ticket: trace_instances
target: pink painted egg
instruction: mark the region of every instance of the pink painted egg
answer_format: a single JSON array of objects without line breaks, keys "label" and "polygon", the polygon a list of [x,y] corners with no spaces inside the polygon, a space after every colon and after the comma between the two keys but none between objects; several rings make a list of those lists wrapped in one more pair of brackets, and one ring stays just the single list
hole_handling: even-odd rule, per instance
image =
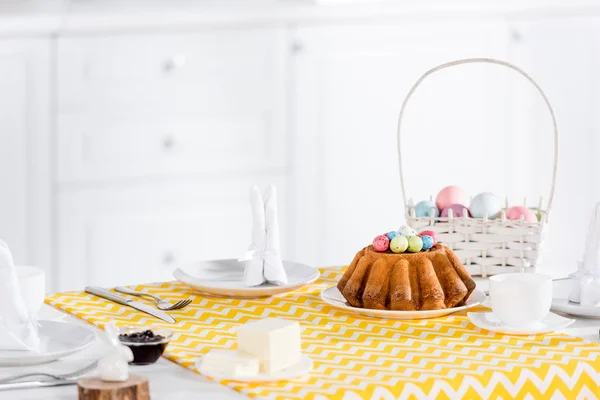
[{"label": "pink painted egg", "polygon": [[437,235],[434,231],[428,230],[427,230],[419,233],[418,236],[428,236],[432,237],[434,246],[438,243],[438,239]]},{"label": "pink painted egg", "polygon": [[523,206],[515,206],[508,209],[506,213],[506,218],[510,220],[520,220],[522,215],[526,222],[532,223],[539,222],[534,212],[527,208]]},{"label": "pink painted egg", "polygon": [[383,252],[387,251],[389,247],[390,241],[387,236],[388,235],[379,235],[374,239],[372,244],[374,249],[379,252]]},{"label": "pink painted egg", "polygon": [[[460,218],[464,216],[469,217],[471,216],[469,211],[467,207],[465,205],[461,204],[452,204],[442,210],[441,217],[449,217],[449,211],[452,210],[453,219],[454,218]],[[466,211],[466,216],[465,214]]]},{"label": "pink painted egg", "polygon": [[457,186],[447,186],[440,191],[436,197],[436,205],[439,210],[443,210],[451,205],[455,204],[459,204],[466,205],[468,201],[468,196],[464,190]]}]

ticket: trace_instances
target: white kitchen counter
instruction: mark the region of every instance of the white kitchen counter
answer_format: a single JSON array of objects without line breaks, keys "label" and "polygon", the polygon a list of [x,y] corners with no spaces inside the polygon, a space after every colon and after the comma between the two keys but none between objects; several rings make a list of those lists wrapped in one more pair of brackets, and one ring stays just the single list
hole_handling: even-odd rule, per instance
[{"label": "white kitchen counter", "polygon": [[[153,400],[174,400],[195,398],[199,395],[212,400],[227,400],[242,399],[246,397],[226,387],[210,381],[188,369],[182,367],[165,359],[160,359],[157,363],[149,366],[131,367],[131,373],[143,375],[149,378],[151,395]],[[56,362],[40,366],[0,368],[0,378],[20,373],[51,369],[58,372],[71,372],[88,364],[93,360],[99,358],[106,345],[98,339],[93,345],[81,352]],[[0,399],[47,400],[63,400],[75,398],[77,390],[75,386],[67,386],[7,391],[0,391]],[[585,319],[581,318],[568,328],[564,330],[565,333],[599,343],[599,337],[600,319]],[[40,319],[59,319],[89,326],[86,322],[65,314],[45,305]],[[554,286],[555,296],[560,297],[566,297],[570,287],[568,281],[557,281]],[[478,279],[478,287],[482,290],[487,290],[486,281]]]},{"label": "white kitchen counter", "polygon": [[401,1],[354,1],[332,0],[327,1],[291,0],[228,0],[219,1],[165,0],[144,1],[140,0],[78,1],[57,0],[53,2],[0,0],[0,36],[10,36],[79,35],[118,32],[137,32],[151,29],[167,30],[171,29],[184,30],[220,26],[238,26],[242,24],[290,23],[342,23],[346,21],[369,23],[376,20],[379,24],[386,21],[394,23],[405,18],[437,19],[442,18],[470,19],[537,16],[570,15],[600,15],[600,4],[594,0],[532,0],[528,1],[508,0],[491,0],[487,1],[467,0],[455,1],[425,0],[417,2]]}]

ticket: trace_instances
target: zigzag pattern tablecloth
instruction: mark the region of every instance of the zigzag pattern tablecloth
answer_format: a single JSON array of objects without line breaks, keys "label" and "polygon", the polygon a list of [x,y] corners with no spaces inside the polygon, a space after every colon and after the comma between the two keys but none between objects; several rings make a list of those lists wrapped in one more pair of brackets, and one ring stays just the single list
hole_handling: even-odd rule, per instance
[{"label": "zigzag pattern tablecloth", "polygon": [[[194,369],[195,360],[213,348],[235,348],[235,326],[264,317],[278,317],[298,320],[303,327],[303,349],[314,361],[314,369],[310,376],[299,380],[263,385],[225,381],[219,382],[251,397],[274,399],[368,399],[463,398],[476,399],[499,398],[548,398],[591,399],[600,398],[600,346],[585,340],[560,334],[522,337],[501,335],[481,330],[470,324],[464,313],[429,320],[407,321],[382,320],[339,311],[324,303],[319,296],[322,290],[336,283],[343,270],[326,268],[317,283],[298,291],[265,299],[251,300],[211,298],[196,294],[194,302],[185,309],[171,313],[177,320],[177,324],[167,324],[138,311],[81,292],[59,293],[46,297],[47,303],[101,327],[110,319],[119,324],[142,324],[167,327],[177,332],[164,356],[186,368]],[[136,286],[174,302],[194,294],[184,284],[173,282]]]}]

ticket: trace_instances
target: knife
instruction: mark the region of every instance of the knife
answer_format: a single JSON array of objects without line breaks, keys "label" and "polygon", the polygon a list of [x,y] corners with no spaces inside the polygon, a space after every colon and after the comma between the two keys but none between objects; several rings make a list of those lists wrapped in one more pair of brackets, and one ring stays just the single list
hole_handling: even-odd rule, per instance
[{"label": "knife", "polygon": [[78,380],[76,379],[63,379],[59,380],[37,381],[26,381],[22,382],[6,383],[0,384],[0,391],[4,390],[19,389],[32,388],[41,387],[60,386],[65,385],[76,384]]},{"label": "knife", "polygon": [[124,297],[111,292],[103,288],[91,286],[92,287],[85,287],[85,292],[92,294],[123,305],[128,306],[170,323],[176,323],[175,319],[170,316],[166,313],[148,305],[147,304]]}]

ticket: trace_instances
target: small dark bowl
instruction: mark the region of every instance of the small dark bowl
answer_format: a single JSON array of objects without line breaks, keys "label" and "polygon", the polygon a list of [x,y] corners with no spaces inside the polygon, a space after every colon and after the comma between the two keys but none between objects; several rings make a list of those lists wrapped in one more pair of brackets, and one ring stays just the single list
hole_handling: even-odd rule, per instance
[{"label": "small dark bowl", "polygon": [[[136,365],[147,365],[155,363],[160,358],[167,346],[173,334],[172,330],[161,328],[151,328],[140,326],[123,326],[117,328],[118,330],[120,342],[130,348],[133,354],[134,360],[129,364]],[[162,336],[163,337],[157,340],[139,341],[129,340],[120,335],[127,334],[140,333],[145,331],[150,330],[156,335]]]}]

